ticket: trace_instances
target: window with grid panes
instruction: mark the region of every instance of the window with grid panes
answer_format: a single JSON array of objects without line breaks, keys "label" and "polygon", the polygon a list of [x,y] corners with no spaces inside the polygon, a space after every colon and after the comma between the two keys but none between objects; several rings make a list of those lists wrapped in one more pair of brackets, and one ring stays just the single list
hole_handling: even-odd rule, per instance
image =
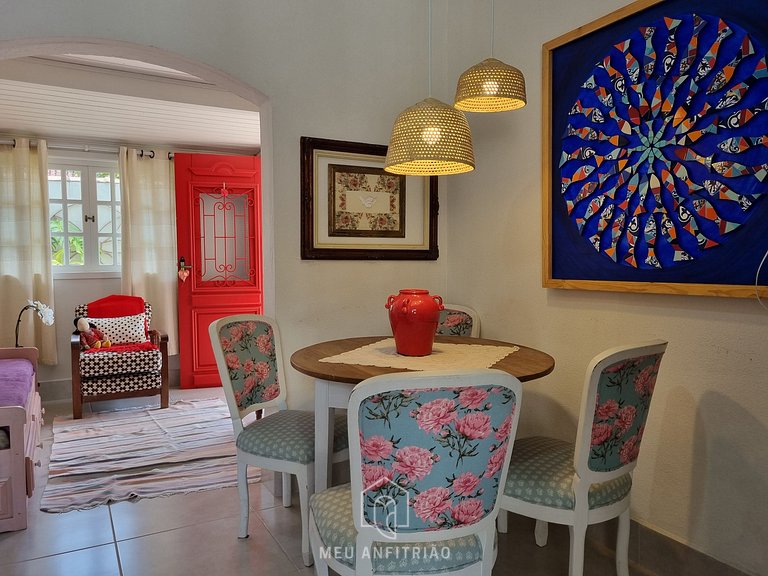
[{"label": "window with grid panes", "polygon": [[89,273],[106,272],[119,273],[121,261],[121,201],[120,178],[116,162],[49,162],[48,184],[52,263],[54,272],[78,272]]}]

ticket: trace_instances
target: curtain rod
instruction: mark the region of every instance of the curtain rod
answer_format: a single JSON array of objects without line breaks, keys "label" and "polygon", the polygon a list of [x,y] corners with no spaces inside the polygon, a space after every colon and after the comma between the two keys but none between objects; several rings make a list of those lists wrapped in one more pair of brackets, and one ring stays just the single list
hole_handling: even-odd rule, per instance
[{"label": "curtain rod", "polygon": [[[116,154],[120,151],[118,147],[108,147],[96,145],[84,144],[50,142],[48,146],[49,149],[71,150],[76,151],[93,152],[112,153]],[[0,144],[10,145],[15,147],[16,143],[16,138],[8,138],[6,139],[0,140]],[[37,139],[29,139],[30,146],[37,146]]]},{"label": "curtain rod", "polygon": [[[111,147],[95,146],[87,144],[75,144],[57,143],[53,142],[48,147],[49,150],[66,150],[99,153],[107,153],[118,154],[120,148]],[[136,149],[136,155],[142,158],[146,156],[152,160],[157,153],[153,150]],[[10,145],[15,147],[16,143],[16,138],[0,140],[0,145]],[[30,146],[37,146],[37,141],[30,138]],[[172,160],[174,156],[174,152],[168,152],[168,159]]]}]

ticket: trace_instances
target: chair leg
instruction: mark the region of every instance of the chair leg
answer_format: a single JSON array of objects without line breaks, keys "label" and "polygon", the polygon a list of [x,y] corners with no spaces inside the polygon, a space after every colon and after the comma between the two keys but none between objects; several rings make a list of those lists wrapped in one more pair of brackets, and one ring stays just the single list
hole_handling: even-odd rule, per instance
[{"label": "chair leg", "polygon": [[482,544],[482,555],[480,576],[491,576],[496,554],[495,546],[496,544],[496,532],[492,525],[479,536]]},{"label": "chair leg", "polygon": [[286,472],[281,472],[282,480],[282,497],[283,507],[289,508],[292,504],[292,496],[291,475]]},{"label": "chair leg", "polygon": [[498,532],[503,534],[508,532],[508,511],[506,510],[500,509],[497,518],[497,528]]},{"label": "chair leg", "polygon": [[169,404],[169,376],[168,353],[168,339],[167,336],[161,340],[160,345],[162,359],[161,376],[161,383],[160,402],[161,408],[168,408]]},{"label": "chair leg", "polygon": [[329,576],[329,569],[327,563],[323,560],[319,560],[315,565],[315,572],[316,576]]},{"label": "chair leg", "polygon": [[630,512],[628,507],[618,518],[618,527],[616,549],[616,568],[617,576],[629,576],[628,559],[630,528]]},{"label": "chair leg", "polygon": [[168,383],[166,382],[161,386],[160,399],[160,408],[168,408],[169,404],[169,390]]},{"label": "chair leg", "polygon": [[537,519],[535,526],[534,533],[536,544],[540,547],[546,546],[548,539],[548,523],[544,521]]},{"label": "chair leg", "polygon": [[313,559],[309,542],[309,495],[308,472],[307,468],[303,468],[297,475],[297,479],[300,503],[300,512],[302,527],[302,554],[304,565],[308,567],[313,565]]},{"label": "chair leg", "polygon": [[77,395],[73,395],[73,419],[82,419],[82,399],[79,394]]},{"label": "chair leg", "polygon": [[318,534],[313,515],[310,510],[309,517],[310,526],[309,530],[311,551],[314,552],[316,550],[319,552],[314,563],[315,568],[314,571],[316,576],[329,576],[327,560],[320,550],[324,545]]},{"label": "chair leg", "polygon": [[583,576],[585,539],[587,526],[586,523],[578,523],[573,526],[569,526],[570,538],[570,543],[569,576]]},{"label": "chair leg", "polygon": [[79,370],[79,365],[80,347],[79,342],[73,342],[71,346],[71,380],[73,411],[73,419],[82,419],[82,389],[81,376]]},{"label": "chair leg", "polygon": [[240,506],[240,527],[239,538],[243,539],[248,538],[249,518],[249,495],[247,473],[247,464],[238,458],[237,465],[237,478]]}]

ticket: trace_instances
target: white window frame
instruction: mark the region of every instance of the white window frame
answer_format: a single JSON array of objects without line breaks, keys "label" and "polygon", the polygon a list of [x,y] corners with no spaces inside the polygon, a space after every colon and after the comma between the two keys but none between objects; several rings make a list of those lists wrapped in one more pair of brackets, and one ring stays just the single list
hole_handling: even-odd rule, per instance
[{"label": "white window frame", "polygon": [[[97,200],[96,172],[111,171],[119,174],[119,164],[117,155],[69,152],[65,155],[49,153],[48,169],[81,171],[81,200],[74,202],[81,202],[83,207],[84,265],[52,265],[54,278],[121,278],[120,251],[115,247],[117,261],[112,265],[101,265],[97,263],[99,233],[96,227],[98,223],[98,206],[110,205],[112,212],[112,220],[114,224],[115,209],[122,204],[123,192],[121,188],[119,203],[113,193],[111,201],[101,201]],[[67,203],[62,199],[49,199],[49,208],[52,203],[63,204],[64,214],[66,218]],[[86,216],[97,216],[95,221],[85,221]]]}]

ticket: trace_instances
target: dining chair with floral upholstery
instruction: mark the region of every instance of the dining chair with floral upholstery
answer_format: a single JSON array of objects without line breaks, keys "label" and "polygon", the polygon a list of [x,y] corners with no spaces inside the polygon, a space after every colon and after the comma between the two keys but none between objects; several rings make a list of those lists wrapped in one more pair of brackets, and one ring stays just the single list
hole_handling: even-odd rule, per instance
[{"label": "dining chair with floral upholstery", "polygon": [[350,483],[316,493],[310,499],[310,538],[317,574],[327,576],[329,567],[341,575],[402,574],[424,573],[490,575],[496,556],[495,542],[499,487],[504,485],[518,421],[521,399],[521,384],[515,377],[495,369],[443,372],[417,372],[388,374],[369,378],[354,387],[347,412],[350,443]]},{"label": "dining chair with floral upholstery", "polygon": [[502,511],[499,515],[499,532],[506,532],[506,510],[536,519],[535,538],[539,546],[546,546],[548,522],[570,526],[570,576],[583,575],[585,534],[588,525],[619,517],[616,550],[616,571],[619,576],[628,576],[628,558],[632,472],[635,468],[662,357],[666,350],[667,341],[658,340],[647,343],[612,348],[594,357],[587,370],[582,396],[578,429],[575,443],[540,436],[517,439],[501,501]]},{"label": "dining chair with floral upholstery", "polygon": [[[296,475],[299,494],[302,524],[302,552],[305,565],[312,566],[312,555],[309,549],[308,526],[308,499],[314,490],[314,413],[310,411],[288,410],[286,403],[286,382],[279,329],[276,321],[263,315],[244,314],[220,318],[209,325],[209,334],[232,421],[237,452],[237,479],[240,502],[240,538],[248,538],[249,512],[249,499],[247,473],[248,466],[256,466],[282,473],[283,505],[287,508],[291,503],[291,488],[290,475]],[[345,415],[335,418],[333,462],[343,461],[348,458],[348,441]]]},{"label": "dining chair with floral upholstery", "polygon": [[480,337],[480,321],[478,313],[473,309],[466,306],[453,304],[444,304],[444,308],[440,312],[436,334],[439,335]]}]

